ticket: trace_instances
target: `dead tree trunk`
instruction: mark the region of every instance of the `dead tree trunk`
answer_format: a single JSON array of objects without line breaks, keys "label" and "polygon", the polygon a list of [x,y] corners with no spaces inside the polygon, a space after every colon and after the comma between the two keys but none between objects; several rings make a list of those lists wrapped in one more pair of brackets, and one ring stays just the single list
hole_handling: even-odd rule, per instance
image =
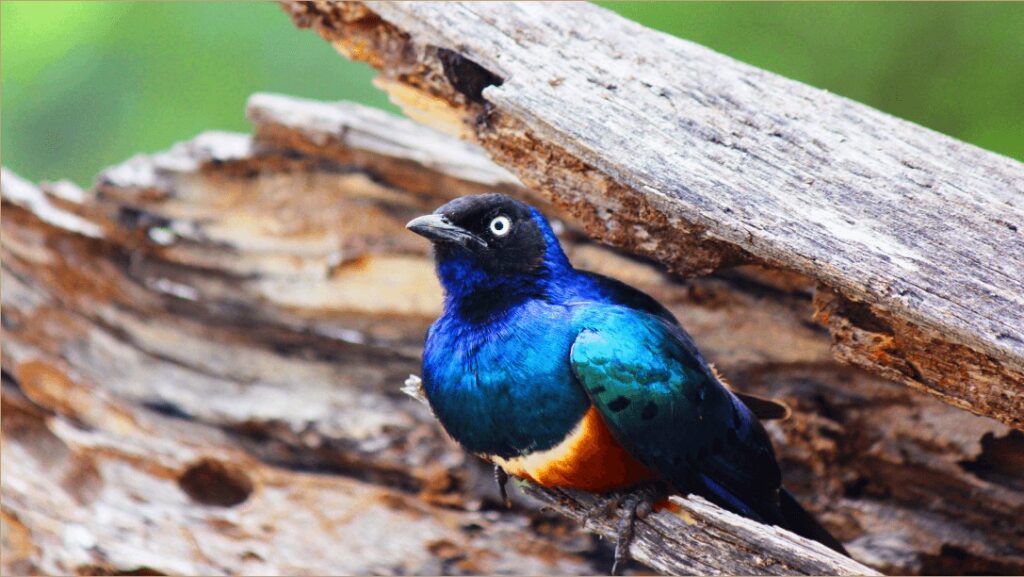
[{"label": "dead tree trunk", "polygon": [[818,283],[815,318],[831,330],[839,358],[936,396],[949,403],[1024,430],[1024,165],[822,91],[757,69],[691,43],[645,28],[588,3],[534,3],[330,2],[284,2],[298,25],[314,27],[346,56],[368,62],[382,72],[378,82],[409,115],[480,143],[499,163],[571,215],[593,237],[659,261],[674,271],[693,275],[744,262],[798,272]]},{"label": "dead tree trunk", "polygon": [[[5,573],[514,573],[597,574],[610,568],[610,549],[565,517],[539,511],[536,500],[519,496],[513,512],[500,509],[488,470],[447,441],[426,409],[398,392],[407,374],[418,372],[422,335],[441,304],[426,245],[403,229],[404,222],[454,196],[493,189],[538,199],[474,148],[404,120],[365,108],[258,95],[248,105],[255,135],[207,133],[166,153],[136,157],[103,173],[89,192],[64,183],[35,186],[5,171],[2,178],[3,388],[2,568]],[[562,236],[574,264],[616,276],[653,294],[679,316],[721,371],[739,388],[783,398],[795,408],[793,419],[769,425],[790,487],[850,549],[857,562],[840,559],[784,532],[748,525],[698,500],[686,500],[682,518],[663,512],[643,523],[633,553],[640,561],[659,571],[793,574],[883,571],[904,573],[1023,572],[1024,546],[1018,520],[1024,511],[1023,438],[1008,427],[835,362],[825,330],[811,322],[814,280],[750,265],[681,284],[656,268],[594,244],[569,225]],[[573,520],[595,498],[527,488],[526,492]],[[599,516],[585,528],[607,535],[609,519]]]}]

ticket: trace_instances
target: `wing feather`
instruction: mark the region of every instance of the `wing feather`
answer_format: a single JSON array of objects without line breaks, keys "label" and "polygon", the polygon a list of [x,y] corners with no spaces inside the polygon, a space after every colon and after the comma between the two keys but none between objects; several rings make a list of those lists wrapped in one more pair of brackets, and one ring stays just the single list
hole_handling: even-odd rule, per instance
[{"label": "wing feather", "polygon": [[756,511],[777,511],[777,496],[781,478],[767,435],[750,410],[718,381],[700,358],[691,352],[692,344],[679,327],[653,315],[621,307],[603,307],[589,314],[569,353],[573,372],[619,442],[640,461],[656,470],[680,491],[696,492],[720,503],[723,489]]}]

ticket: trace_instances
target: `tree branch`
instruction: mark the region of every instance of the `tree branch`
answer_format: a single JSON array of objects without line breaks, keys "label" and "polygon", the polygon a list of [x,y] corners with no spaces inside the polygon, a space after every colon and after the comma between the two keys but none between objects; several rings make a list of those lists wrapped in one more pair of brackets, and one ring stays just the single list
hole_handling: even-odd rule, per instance
[{"label": "tree branch", "polygon": [[[264,95],[250,99],[255,136],[209,132],[160,154],[139,156],[103,173],[90,191],[62,182],[36,187],[5,170],[2,179],[3,450],[5,459],[0,502],[6,538],[0,555],[5,573],[131,572],[146,568],[167,573],[483,573],[594,574],[610,568],[610,550],[569,519],[590,496],[542,492],[537,498],[558,500],[559,515],[542,514],[516,491],[514,510],[501,509],[490,470],[447,440],[429,412],[396,392],[395,384],[419,368],[422,336],[442,304],[427,244],[404,230],[404,223],[455,196],[497,189],[523,197],[533,195],[476,149],[415,124],[363,108]],[[656,297],[677,315],[730,383],[747,392],[782,398],[794,408],[792,419],[768,424],[790,490],[867,566],[889,573],[1021,573],[1024,553],[1017,528],[1024,487],[1017,461],[1024,439],[1000,423],[972,415],[833,361],[825,332],[811,323],[813,283],[800,275],[750,266],[681,284],[658,268],[595,245],[569,223],[558,227],[569,258],[578,266],[620,278]],[[657,567],[733,566],[737,572],[801,571],[777,565],[791,548],[766,557],[770,568],[756,570],[750,551],[762,551],[761,533],[787,541],[764,526],[745,527],[694,500],[680,504],[697,525],[662,513],[643,525],[636,555]],[[304,546],[310,522],[323,529],[323,540]],[[226,481],[228,491],[212,491],[203,478]],[[799,555],[819,553],[794,544]]]},{"label": "tree branch", "polygon": [[803,273],[823,286],[818,320],[831,329],[840,358],[934,395],[953,405],[1024,429],[1024,223],[1024,165],[985,151],[823,91],[756,69],[691,43],[649,30],[600,8],[583,3],[284,2],[297,24],[314,28],[349,58],[366,61],[382,72],[377,82],[410,116],[482,144],[497,162],[572,215],[592,237],[656,260],[681,273],[701,274],[744,261]]},{"label": "tree branch", "polygon": [[[636,531],[629,551],[633,558],[667,575],[697,574],[766,575],[881,575],[875,571],[818,543],[778,527],[764,525],[724,510],[698,496],[674,497],[670,500],[679,510],[654,513],[636,521]],[[617,537],[618,518],[612,505],[614,498],[580,491],[547,488],[519,479],[519,485],[529,495],[613,542]],[[420,377],[411,375],[401,390],[427,407]]]}]

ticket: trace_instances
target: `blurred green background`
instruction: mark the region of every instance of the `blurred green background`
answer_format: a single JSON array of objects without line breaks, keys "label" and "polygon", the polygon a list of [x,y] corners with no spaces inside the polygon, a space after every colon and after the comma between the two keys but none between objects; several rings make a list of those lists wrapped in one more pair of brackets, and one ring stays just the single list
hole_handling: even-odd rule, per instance
[{"label": "blurred green background", "polygon": [[[346,61],[312,32],[297,30],[277,6],[270,3],[37,3],[2,2],[2,163],[32,180],[68,178],[87,186],[99,170],[139,152],[158,151],[207,129],[249,130],[242,111],[246,97],[254,91],[272,91],[323,99],[347,99],[395,110],[371,84],[372,70]],[[1024,4],[827,3],[611,3],[606,6],[641,23],[697,42],[744,61],[851,98],[1017,159],[1024,159]]]}]

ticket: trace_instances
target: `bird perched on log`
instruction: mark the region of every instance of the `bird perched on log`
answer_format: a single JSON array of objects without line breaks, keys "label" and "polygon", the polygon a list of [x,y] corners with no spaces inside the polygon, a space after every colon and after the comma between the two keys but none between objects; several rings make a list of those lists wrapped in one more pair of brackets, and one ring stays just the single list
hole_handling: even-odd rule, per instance
[{"label": "bird perched on log", "polygon": [[[740,515],[788,529],[845,553],[842,546],[783,487],[772,445],[758,418],[777,418],[786,411],[774,403],[733,393],[718,377],[673,315],[647,294],[612,279],[573,268],[546,219],[538,210],[505,195],[491,193],[460,198],[408,223],[407,228],[433,242],[437,273],[445,292],[444,311],[427,332],[423,362],[423,392],[446,431],[466,449],[494,463],[503,497],[507,473],[550,487],[566,487],[595,492],[626,491],[639,486],[660,487],[663,492],[699,495]],[[651,491],[638,491],[625,497],[613,569],[616,573],[626,557],[634,519],[651,508]]]}]

